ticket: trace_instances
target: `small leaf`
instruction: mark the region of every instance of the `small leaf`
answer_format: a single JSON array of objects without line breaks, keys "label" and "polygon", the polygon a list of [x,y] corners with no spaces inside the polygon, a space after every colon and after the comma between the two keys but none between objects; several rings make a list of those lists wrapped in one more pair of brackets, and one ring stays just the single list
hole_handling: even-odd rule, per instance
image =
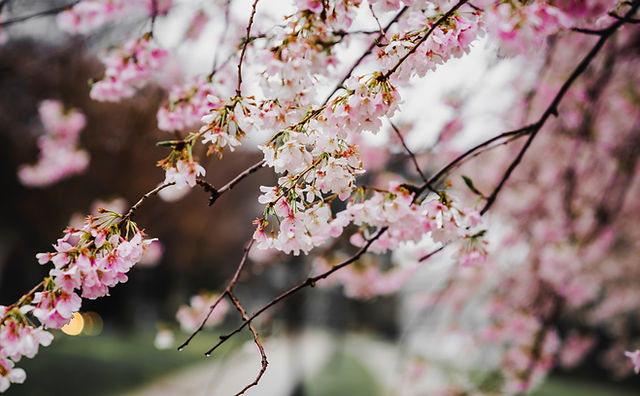
[{"label": "small leaf", "polygon": [[482,197],[485,197],[485,195],[478,190],[475,186],[471,178],[465,175],[463,175],[461,176],[465,183],[468,188],[473,192],[478,195]]}]

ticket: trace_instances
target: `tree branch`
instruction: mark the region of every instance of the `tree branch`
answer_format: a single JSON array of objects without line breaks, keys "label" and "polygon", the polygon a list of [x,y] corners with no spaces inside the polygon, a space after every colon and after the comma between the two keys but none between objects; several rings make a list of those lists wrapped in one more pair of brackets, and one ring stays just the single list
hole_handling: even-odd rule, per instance
[{"label": "tree branch", "polygon": [[4,28],[13,24],[22,22],[27,20],[44,16],[53,15],[71,8],[72,7],[80,2],[80,0],[77,0],[72,2],[65,5],[45,10],[31,14],[10,19],[0,23],[0,27]]},{"label": "tree branch", "polygon": [[604,45],[617,29],[624,24],[626,19],[635,13],[640,4],[640,0],[634,0],[624,18],[618,20],[608,27],[604,29],[598,40],[589,52],[576,67],[568,78],[563,84],[554,98],[537,122],[531,125],[531,130],[529,133],[529,137],[515,158],[507,169],[499,183],[488,198],[486,204],[480,212],[481,216],[488,211],[495,201],[502,188],[522,159],[537,134],[544,125],[551,115],[558,116],[558,106],[569,89],[578,77],[582,74]]},{"label": "tree branch", "polygon": [[314,287],[317,281],[324,279],[340,269],[351,264],[359,259],[380,236],[386,232],[387,227],[384,227],[379,230],[377,234],[367,241],[367,243],[363,246],[353,255],[341,263],[333,267],[329,270],[317,276],[308,278],[303,282],[284,292],[260,308],[252,315],[233,330],[224,335],[220,336],[220,341],[205,353],[210,354],[232,336],[240,331],[265,311],[275,305],[307,287]]},{"label": "tree branch", "polygon": [[177,349],[180,351],[186,347],[190,342],[204,327],[206,323],[213,311],[223,298],[230,293],[237,282],[240,274],[243,269],[245,264],[248,257],[248,254],[254,242],[253,237],[247,244],[240,262],[231,280],[223,292],[213,304],[211,305],[207,314],[203,319],[198,327]]},{"label": "tree branch", "polygon": [[[261,356],[261,368],[257,376],[253,382],[247,385],[239,392],[234,396],[238,396],[243,394],[249,389],[254,386],[256,386],[266,371],[268,364],[267,357],[264,348],[254,327],[252,323],[249,323],[248,326],[254,338],[254,342],[258,348]],[[249,319],[244,308],[243,307],[231,291],[228,291],[227,294],[229,298],[234,305],[240,313],[244,321]]]},{"label": "tree branch", "polygon": [[242,48],[238,65],[237,81],[236,92],[236,97],[241,98],[242,73],[242,66],[247,47],[250,41],[250,35],[251,29],[259,0],[255,0],[252,6],[252,9],[249,20],[246,30],[246,34]]},{"label": "tree branch", "polygon": [[420,167],[414,154],[408,147],[406,144],[404,139],[399,130],[394,123],[390,120],[389,121],[389,122],[393,130],[394,130],[400,141],[405,150],[411,158],[414,165],[421,178],[425,183],[427,180],[423,172]]}]

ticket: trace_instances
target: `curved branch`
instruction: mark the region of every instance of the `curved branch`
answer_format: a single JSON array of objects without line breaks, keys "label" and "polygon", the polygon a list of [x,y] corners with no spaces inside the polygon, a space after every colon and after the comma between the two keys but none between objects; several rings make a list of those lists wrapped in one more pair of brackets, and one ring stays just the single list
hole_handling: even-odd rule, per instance
[{"label": "curved branch", "polygon": [[314,287],[317,281],[324,279],[340,269],[351,264],[359,259],[380,236],[386,232],[387,227],[384,227],[379,230],[377,234],[370,239],[353,255],[341,263],[333,267],[329,270],[317,276],[308,278],[303,282],[284,292],[260,308],[253,314],[249,318],[244,320],[238,327],[224,335],[220,336],[220,341],[205,353],[205,355],[209,355],[233,335],[239,332],[265,311],[303,289],[307,287]]},{"label": "curved branch", "polygon": [[2,28],[31,19],[40,17],[45,16],[53,15],[71,8],[80,2],[80,0],[77,0],[72,2],[65,5],[45,10],[31,14],[10,19],[0,23],[0,28]]}]

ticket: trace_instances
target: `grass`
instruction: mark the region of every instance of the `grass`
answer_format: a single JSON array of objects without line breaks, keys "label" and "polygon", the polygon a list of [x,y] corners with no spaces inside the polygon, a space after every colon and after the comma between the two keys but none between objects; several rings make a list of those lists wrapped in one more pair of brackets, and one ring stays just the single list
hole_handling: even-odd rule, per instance
[{"label": "grass", "polygon": [[[214,334],[199,334],[184,351],[179,352],[174,349],[158,350],[153,345],[154,333],[149,331],[131,334],[113,333],[104,333],[99,336],[84,336],[72,337],[59,333],[50,347],[42,348],[34,360],[23,358],[16,366],[23,368],[27,373],[27,379],[23,385],[13,384],[5,395],[35,396],[88,395],[103,396],[120,394],[124,391],[133,389],[164,375],[178,371],[194,364],[201,363],[206,359],[203,353],[218,340]],[[244,342],[244,337],[233,338],[221,348],[218,356],[224,356]],[[187,335],[177,334],[176,340],[182,341]]]},{"label": "grass", "polygon": [[377,396],[381,395],[380,389],[371,373],[356,359],[345,354],[340,353],[336,353],[325,367],[313,378],[305,385],[304,396]]},{"label": "grass", "polygon": [[584,380],[569,379],[554,377],[549,377],[536,391],[532,392],[531,396],[568,396],[572,395],[589,396],[634,396],[640,394],[637,392],[633,392],[627,389],[612,385],[595,383]]}]

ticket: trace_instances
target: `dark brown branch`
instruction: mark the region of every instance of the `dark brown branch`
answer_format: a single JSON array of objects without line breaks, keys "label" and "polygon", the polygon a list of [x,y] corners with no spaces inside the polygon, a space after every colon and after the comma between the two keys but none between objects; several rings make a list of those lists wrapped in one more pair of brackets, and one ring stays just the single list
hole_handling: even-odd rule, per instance
[{"label": "dark brown branch", "polygon": [[437,27],[445,21],[459,9],[463,5],[468,2],[466,0],[461,0],[434,23],[423,37],[402,57],[398,61],[396,64],[383,75],[383,79],[387,80],[401,65],[407,58],[413,54],[422,43],[424,43]]},{"label": "dark brown branch", "polygon": [[[234,396],[238,396],[243,394],[252,387],[257,385],[262,377],[266,371],[268,364],[267,357],[263,346],[260,340],[257,332],[251,322],[248,326],[254,338],[254,342],[258,348],[261,356],[261,368],[258,374],[253,382],[247,385],[239,392]],[[245,310],[232,292],[233,291],[228,291],[227,294],[229,298],[239,312],[244,320],[249,320]]]},{"label": "dark brown branch", "polygon": [[199,185],[207,192],[211,194],[208,204],[210,206],[223,194],[231,189],[242,180],[250,174],[255,172],[259,169],[264,166],[266,160],[261,160],[243,171],[222,187],[220,189],[216,189],[213,185],[201,179],[197,179],[196,182]]},{"label": "dark brown branch", "polygon": [[317,281],[324,279],[340,269],[351,264],[359,259],[369,248],[373,242],[379,238],[382,234],[386,232],[387,226],[379,230],[375,236],[368,240],[366,244],[359,249],[356,253],[341,263],[333,267],[329,270],[317,276],[308,278],[303,282],[284,292],[263,306],[247,319],[242,322],[238,327],[224,335],[220,336],[220,341],[205,353],[210,354],[232,336],[240,331],[265,311],[303,289],[307,287],[314,287]]},{"label": "dark brown branch", "polygon": [[253,244],[254,240],[252,238],[247,244],[240,262],[232,278],[225,289],[220,295],[216,301],[211,305],[207,314],[203,319],[197,329],[177,348],[179,351],[186,347],[190,342],[204,327],[207,321],[216,307],[225,296],[230,293],[237,282],[240,274],[243,269],[248,257],[248,254]]},{"label": "dark brown branch", "polygon": [[440,247],[425,255],[418,260],[418,262],[426,261],[427,260],[436,254],[440,252],[445,248],[448,246],[449,242]]},{"label": "dark brown branch", "polygon": [[422,180],[425,182],[427,181],[426,177],[420,167],[414,154],[408,147],[406,144],[404,139],[399,130],[394,123],[390,120],[389,121],[389,122],[393,130],[394,130],[400,141],[405,150],[411,158],[414,165]]},{"label": "dark brown branch", "polygon": [[6,27],[13,24],[22,22],[27,20],[44,16],[53,15],[66,10],[72,7],[80,2],[79,0],[76,0],[65,5],[45,10],[31,14],[10,19],[0,23],[0,27]]},{"label": "dark brown branch", "polygon": [[241,97],[242,73],[242,66],[247,47],[250,41],[251,35],[250,37],[251,28],[253,24],[254,18],[259,0],[255,0],[252,6],[252,9],[249,20],[246,30],[246,36],[245,36],[240,56],[238,64],[237,82],[236,91],[236,97]]},{"label": "dark brown branch", "polygon": [[161,185],[148,192],[141,197],[129,210],[122,218],[121,223],[129,219],[134,215],[136,211],[144,202],[146,200],[152,196],[155,195],[162,190],[170,186],[175,185],[175,182],[170,182]]},{"label": "dark brown branch", "polygon": [[491,145],[495,142],[504,139],[514,139],[519,137],[528,133],[533,126],[529,125],[522,128],[505,132],[502,133],[475,146],[465,152],[446,165],[422,185],[420,186],[416,195],[419,195],[427,189],[434,189],[437,182],[452,169],[461,162],[479,150]]}]

